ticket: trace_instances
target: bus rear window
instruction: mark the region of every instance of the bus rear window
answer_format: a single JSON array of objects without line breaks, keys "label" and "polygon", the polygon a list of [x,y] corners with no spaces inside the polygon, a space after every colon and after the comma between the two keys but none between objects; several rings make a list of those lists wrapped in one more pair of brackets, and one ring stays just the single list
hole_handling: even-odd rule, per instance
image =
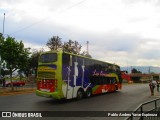
[{"label": "bus rear window", "polygon": [[47,54],[42,54],[40,57],[40,62],[44,63],[55,62],[57,61],[57,54],[55,53],[45,53]]}]

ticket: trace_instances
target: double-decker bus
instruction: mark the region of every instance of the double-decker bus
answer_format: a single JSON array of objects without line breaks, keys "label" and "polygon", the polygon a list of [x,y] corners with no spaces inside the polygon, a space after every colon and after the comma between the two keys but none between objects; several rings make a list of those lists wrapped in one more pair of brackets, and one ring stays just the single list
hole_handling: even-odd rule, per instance
[{"label": "double-decker bus", "polygon": [[61,98],[70,99],[75,98],[80,99],[84,97],[90,97],[91,95],[104,93],[108,92],[112,92],[121,89],[122,85],[122,81],[121,76],[120,67],[117,65],[93,59],[78,55],[61,51],[51,51],[47,52],[41,53],[38,64],[37,77],[37,87],[36,94],[39,96],[48,97],[52,97],[56,99],[63,99]]}]

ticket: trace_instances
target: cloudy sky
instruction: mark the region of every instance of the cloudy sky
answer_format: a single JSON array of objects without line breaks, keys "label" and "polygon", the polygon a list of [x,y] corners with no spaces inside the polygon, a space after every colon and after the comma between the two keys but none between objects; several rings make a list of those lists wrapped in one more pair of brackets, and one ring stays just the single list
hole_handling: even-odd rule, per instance
[{"label": "cloudy sky", "polygon": [[3,33],[3,28],[4,12],[5,14],[4,36],[10,35],[18,40],[23,40],[26,47],[30,47],[33,49],[45,48],[47,51],[46,42],[53,36],[57,36],[61,37],[63,42],[70,40],[68,39],[76,40],[83,46],[83,50],[86,50],[86,41],[89,41],[89,52],[93,58],[117,64],[121,66],[129,66],[133,65],[142,66],[160,66],[160,0],[0,0],[0,32]]}]

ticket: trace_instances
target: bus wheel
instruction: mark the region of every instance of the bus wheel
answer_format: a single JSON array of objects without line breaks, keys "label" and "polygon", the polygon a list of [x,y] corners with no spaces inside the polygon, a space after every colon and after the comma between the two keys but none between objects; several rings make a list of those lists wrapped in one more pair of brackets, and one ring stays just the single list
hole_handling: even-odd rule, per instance
[{"label": "bus wheel", "polygon": [[86,97],[91,97],[92,95],[92,89],[90,88],[89,87],[86,91],[86,95],[85,93]]},{"label": "bus wheel", "polygon": [[83,90],[81,89],[80,88],[77,92],[77,99],[79,100],[83,98],[84,94]]}]

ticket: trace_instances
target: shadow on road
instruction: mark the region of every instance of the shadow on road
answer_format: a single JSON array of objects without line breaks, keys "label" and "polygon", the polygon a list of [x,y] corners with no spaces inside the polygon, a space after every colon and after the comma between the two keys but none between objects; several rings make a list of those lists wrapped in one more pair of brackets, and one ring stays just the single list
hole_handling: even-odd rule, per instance
[{"label": "shadow on road", "polygon": [[53,98],[46,98],[45,100],[43,99],[42,101],[38,101],[37,104],[43,104],[54,105],[65,104],[74,103],[78,103],[76,104],[85,102],[92,103],[93,101],[97,101],[101,99],[107,98],[107,96],[110,97],[110,95],[115,96],[117,96],[121,94],[121,91],[114,91],[116,92],[105,93],[101,94],[93,95],[92,96],[88,98],[84,97],[83,99],[79,100],[75,99],[77,98],[71,99],[62,99],[58,100]]}]

